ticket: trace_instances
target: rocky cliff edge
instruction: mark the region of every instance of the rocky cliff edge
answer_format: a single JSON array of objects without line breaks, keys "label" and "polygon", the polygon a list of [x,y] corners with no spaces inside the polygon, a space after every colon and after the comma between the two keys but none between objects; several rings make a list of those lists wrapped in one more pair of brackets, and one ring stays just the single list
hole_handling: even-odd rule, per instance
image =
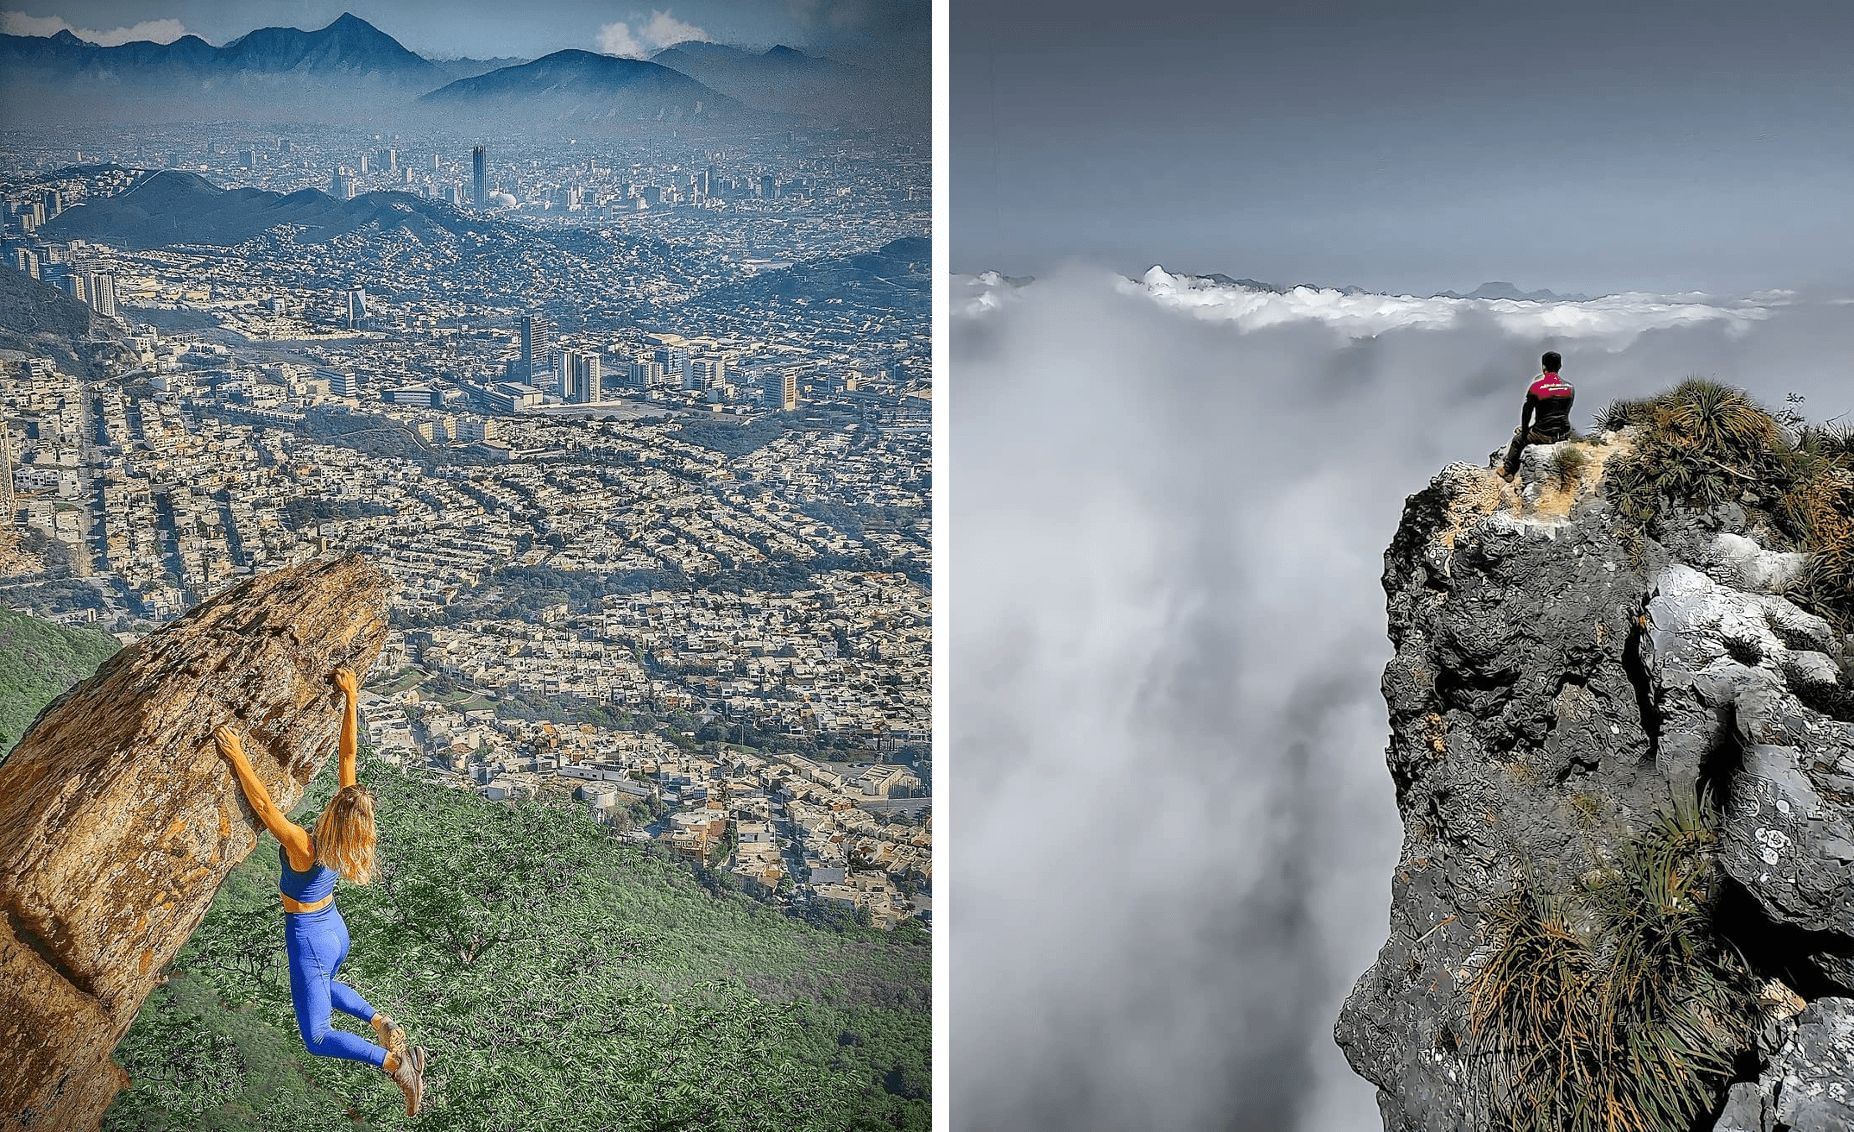
[{"label": "rocky cliff edge", "polygon": [[1722,965],[1758,991],[1730,1068],[1709,1079],[1707,1107],[1685,1126],[1722,1132],[1845,1131],[1854,1126],[1854,705],[1844,659],[1853,641],[1784,596],[1804,569],[1804,554],[1782,550],[1751,495],[1700,510],[1664,509],[1649,538],[1622,516],[1602,487],[1606,473],[1629,456],[1641,431],[1631,426],[1587,442],[1529,447],[1517,481],[1505,483],[1492,468],[1452,463],[1407,502],[1382,575],[1395,656],[1382,675],[1391,728],[1387,758],[1406,832],[1392,878],[1390,936],[1347,1000],[1334,1033],[1355,1071],[1376,1085],[1386,1132],[1475,1132],[1518,1125],[1511,1092],[1488,1073],[1493,1053],[1474,1011],[1478,980],[1510,934],[1497,913],[1521,887],[1567,902],[1547,905],[1594,968],[1616,961],[1577,905],[1599,878],[1613,875],[1680,797],[1717,799],[1703,862],[1721,876],[1694,889]]}]

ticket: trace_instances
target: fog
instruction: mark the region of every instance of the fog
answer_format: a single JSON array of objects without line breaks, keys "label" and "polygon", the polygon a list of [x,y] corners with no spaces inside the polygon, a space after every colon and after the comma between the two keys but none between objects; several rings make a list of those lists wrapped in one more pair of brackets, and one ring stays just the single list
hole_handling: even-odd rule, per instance
[{"label": "fog", "polygon": [[1136,282],[1077,263],[1020,288],[995,277],[955,280],[950,398],[950,759],[941,772],[949,788],[951,1102],[955,1128],[1378,1130],[1372,1087],[1352,1075],[1330,1034],[1342,1000],[1384,940],[1400,827],[1383,755],[1389,733],[1377,680],[1389,657],[1379,573],[1404,500],[1452,459],[1482,464],[1509,438],[1541,350],[1559,349],[1578,395],[1573,423],[1583,429],[1611,398],[1648,395],[1694,373],[1741,384],[1774,408],[1794,392],[1812,420],[1854,411],[1854,312],[1844,298],[1769,292],[1747,298],[1629,295],[1565,305],[1244,291],[1155,270]]}]

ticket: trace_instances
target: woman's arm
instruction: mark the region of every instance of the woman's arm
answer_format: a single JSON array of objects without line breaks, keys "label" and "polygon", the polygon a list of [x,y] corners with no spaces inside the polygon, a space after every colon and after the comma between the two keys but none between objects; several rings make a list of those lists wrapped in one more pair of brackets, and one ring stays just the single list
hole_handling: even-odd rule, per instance
[{"label": "woman's arm", "polygon": [[343,788],[357,784],[356,763],[358,744],[358,707],[357,703],[358,683],[356,675],[350,668],[344,666],[335,670],[335,681],[345,696],[344,715],[339,746],[339,786]]},{"label": "woman's arm", "polygon": [[237,734],[228,726],[222,725],[214,732],[219,753],[230,762],[249,802],[259,818],[284,846],[291,868],[306,872],[315,863],[311,838],[306,830],[292,822],[278,809],[246,758]]}]

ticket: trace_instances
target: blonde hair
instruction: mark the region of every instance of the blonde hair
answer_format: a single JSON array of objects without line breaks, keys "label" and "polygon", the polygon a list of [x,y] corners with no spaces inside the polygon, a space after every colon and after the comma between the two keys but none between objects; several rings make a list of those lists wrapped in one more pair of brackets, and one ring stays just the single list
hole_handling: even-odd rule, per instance
[{"label": "blonde hair", "polygon": [[359,784],[342,788],[329,803],[317,820],[313,836],[316,864],[331,868],[353,883],[368,884],[372,880],[377,830],[374,817],[374,801],[371,793]]}]

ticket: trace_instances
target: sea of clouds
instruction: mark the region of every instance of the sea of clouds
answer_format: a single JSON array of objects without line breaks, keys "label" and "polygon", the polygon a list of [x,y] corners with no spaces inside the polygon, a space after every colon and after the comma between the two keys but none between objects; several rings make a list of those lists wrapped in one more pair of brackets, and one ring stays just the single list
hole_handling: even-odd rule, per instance
[{"label": "sea of clouds", "polygon": [[1404,501],[1450,460],[1484,461],[1509,438],[1542,350],[1560,350],[1582,429],[1611,398],[1648,396],[1694,373],[1736,383],[1779,409],[1793,393],[1813,420],[1854,412],[1854,315],[1846,296],[1774,291],[1745,296],[1619,294],[1582,302],[1451,299],[1250,288],[1154,269],[1138,280],[1078,264],[1030,282],[990,274],[954,280],[948,483],[950,752],[948,782],[951,1098],[955,1128],[1376,1131],[1373,1089],[1351,1074],[1330,1033],[1342,1000],[1383,941],[1400,829],[1383,753],[1389,734],[1377,681],[1389,655],[1379,574]]}]

